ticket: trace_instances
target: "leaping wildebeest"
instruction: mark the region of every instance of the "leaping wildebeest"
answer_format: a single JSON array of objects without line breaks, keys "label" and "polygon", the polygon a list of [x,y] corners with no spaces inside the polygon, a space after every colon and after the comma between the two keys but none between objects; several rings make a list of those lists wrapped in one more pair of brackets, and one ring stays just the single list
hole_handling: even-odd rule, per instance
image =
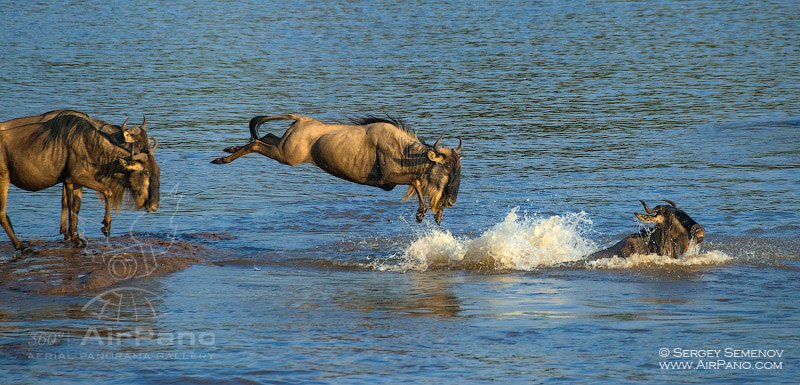
[{"label": "leaping wildebeest", "polygon": [[153,155],[145,152],[135,153],[130,149],[113,142],[110,135],[97,128],[92,120],[79,114],[58,114],[53,119],[36,121],[35,117],[30,117],[32,122],[24,122],[20,125],[4,122],[0,126],[0,223],[17,250],[24,250],[29,247],[16,237],[6,212],[8,187],[12,184],[27,191],[37,191],[62,182],[77,191],[84,186],[100,193],[105,198],[105,213],[101,229],[106,236],[110,235],[111,207],[120,208],[125,191],[131,195],[134,208],[152,211],[157,209],[158,193],[150,194],[151,175],[158,172]]},{"label": "leaping wildebeest", "polygon": [[[436,223],[441,223],[444,208],[455,206],[460,183],[461,163],[461,139],[456,149],[440,147],[441,137],[432,146],[424,143],[401,120],[390,117],[382,118],[371,116],[352,119],[352,124],[331,124],[297,114],[257,116],[250,120],[251,143],[245,145],[225,148],[231,155],[214,159],[213,164],[229,163],[244,155],[256,152],[290,166],[306,163],[311,163],[332,175],[359,184],[377,187],[390,191],[398,185],[409,185],[404,197],[407,201],[416,194],[419,203],[416,219],[418,223],[422,221],[428,208],[434,211]],[[294,120],[281,138],[269,133],[259,138],[258,129],[261,124],[276,120]]]},{"label": "leaping wildebeest", "polygon": [[646,228],[635,234],[631,234],[621,241],[606,249],[593,254],[587,259],[592,260],[614,256],[625,258],[635,254],[655,254],[677,258],[684,256],[691,246],[696,245],[704,241],[705,229],[681,209],[673,201],[664,199],[670,205],[658,205],[651,209],[644,201],[640,201],[644,208],[646,214],[634,213],[635,217],[643,222],[655,224],[654,228]]},{"label": "leaping wildebeest", "polygon": [[[132,156],[140,152],[148,153],[147,164],[141,171],[133,173],[132,177],[139,179],[147,179],[147,181],[134,181],[134,185],[148,184],[147,211],[157,211],[159,201],[160,171],[154,155],[157,145],[156,139],[148,137],[145,118],[140,126],[127,127],[128,118],[121,126],[114,125],[92,117],[85,113],[73,110],[61,109],[47,112],[37,115],[12,119],[0,123],[0,130],[12,128],[30,124],[41,124],[59,116],[74,115],[87,120],[98,130],[106,134],[113,143],[130,149]],[[64,235],[65,241],[72,241],[78,247],[85,246],[85,241],[78,235],[77,228],[78,215],[81,207],[82,199],[82,186],[75,186],[65,181],[62,188],[62,206],[60,226],[60,233]],[[66,223],[69,218],[69,227]],[[142,206],[141,201],[137,206]],[[138,199],[144,199],[141,195]]]}]

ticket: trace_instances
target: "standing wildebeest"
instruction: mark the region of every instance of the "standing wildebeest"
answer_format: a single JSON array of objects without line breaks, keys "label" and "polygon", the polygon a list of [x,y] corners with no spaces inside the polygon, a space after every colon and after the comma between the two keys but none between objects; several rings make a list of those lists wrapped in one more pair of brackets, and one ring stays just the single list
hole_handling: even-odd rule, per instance
[{"label": "standing wildebeest", "polygon": [[[128,118],[121,126],[113,125],[92,117],[85,113],[73,110],[62,109],[51,111],[38,115],[13,119],[0,123],[0,130],[31,124],[41,124],[57,117],[71,115],[80,117],[88,121],[98,130],[106,134],[113,143],[130,149],[132,157],[138,152],[148,153],[147,164],[141,171],[131,173],[131,177],[138,180],[133,181],[132,185],[148,184],[147,211],[157,211],[159,200],[160,170],[154,156],[157,145],[156,138],[149,138],[146,129],[146,118],[141,125],[127,128]],[[62,190],[62,205],[60,231],[66,241],[72,240],[76,246],[85,246],[85,241],[77,234],[77,222],[82,200],[82,186],[75,186],[65,181]],[[134,203],[137,208],[145,205],[143,201]],[[144,195],[137,199],[144,200]],[[69,218],[69,228],[67,224],[67,218]]]},{"label": "standing wildebeest", "polygon": [[[148,191],[147,197],[142,195],[137,198],[140,202],[134,202],[134,207],[141,207],[147,204],[147,210],[152,212],[157,210],[159,201],[160,170],[154,156],[157,143],[156,138],[149,138],[146,129],[146,118],[140,126],[127,127],[128,118],[121,126],[113,125],[78,111],[62,109],[48,112],[38,115],[13,119],[0,123],[0,130],[30,124],[41,124],[57,117],[70,115],[80,117],[88,121],[98,130],[106,134],[113,143],[130,149],[131,157],[135,156],[140,151],[148,154],[145,167],[141,170],[132,172],[131,177],[131,185],[142,186],[146,183]],[[76,246],[85,246],[85,241],[77,234],[77,222],[82,200],[82,189],[80,185],[75,186],[65,181],[62,190],[62,205],[60,231],[66,241],[72,240]],[[69,214],[69,227],[66,225]]]},{"label": "standing wildebeest", "polygon": [[587,259],[592,260],[616,255],[623,258],[627,258],[634,254],[655,254],[677,258],[682,257],[686,253],[690,246],[704,242],[704,228],[682,210],[678,208],[674,202],[669,200],[663,200],[670,205],[659,205],[652,209],[643,201],[641,202],[647,214],[635,213],[636,218],[647,223],[654,223],[655,227],[651,229],[643,229],[638,233],[630,235],[621,241],[605,250],[593,254]]},{"label": "standing wildebeest", "polygon": [[[140,186],[147,186],[148,194],[135,197],[136,201],[132,202],[134,207],[144,207],[149,212],[157,211],[159,203],[160,169],[155,158],[154,153],[157,147],[157,142],[155,138],[149,138],[146,129],[146,121],[144,117],[141,125],[127,128],[127,120],[120,126],[110,124],[77,111],[63,110],[62,115],[72,115],[84,117],[98,130],[108,135],[109,139],[115,144],[130,150],[131,157],[138,156],[142,153],[149,155],[145,159],[145,166],[141,170],[132,172],[131,177],[131,185]],[[82,246],[86,243],[79,236],[77,232],[77,221],[82,199],[82,190],[80,185],[74,186],[65,182],[62,194],[61,232],[66,240],[71,240],[78,246]],[[67,211],[69,211],[69,229],[67,229],[66,222]]]},{"label": "standing wildebeest", "polygon": [[[84,186],[99,192],[105,199],[105,212],[102,230],[105,235],[109,235],[111,222],[110,207],[120,207],[125,190],[130,192],[136,208],[145,208],[153,212],[157,207],[158,194],[150,195],[150,177],[153,173],[152,165],[156,165],[149,153],[135,153],[113,142],[109,135],[99,130],[91,120],[78,114],[60,114],[49,120],[42,119],[28,124],[16,125],[6,122],[0,125],[0,222],[17,250],[28,248],[16,236],[6,213],[7,194],[10,183],[29,191],[37,191],[61,182],[70,187],[74,192]],[[64,193],[68,198],[72,193]]]},{"label": "standing wildebeest", "polygon": [[[295,114],[271,116],[255,116],[249,123],[252,141],[248,145],[229,147],[223,150],[233,154],[215,159],[211,163],[229,163],[246,154],[257,152],[281,163],[293,166],[303,163],[311,163],[332,175],[355,183],[378,187],[388,191],[399,185],[408,185],[409,189],[404,196],[406,200],[417,194],[419,207],[416,217],[417,222],[421,222],[427,210],[425,199],[429,201],[429,206],[435,213],[436,222],[441,223],[444,207],[452,207],[456,203],[461,171],[461,140],[457,149],[439,148],[441,138],[432,146],[423,143],[402,121],[390,117],[382,118],[371,116],[353,119],[351,124],[328,124],[312,118]],[[281,137],[269,134],[259,138],[258,127],[265,122],[274,120],[295,120]]]}]

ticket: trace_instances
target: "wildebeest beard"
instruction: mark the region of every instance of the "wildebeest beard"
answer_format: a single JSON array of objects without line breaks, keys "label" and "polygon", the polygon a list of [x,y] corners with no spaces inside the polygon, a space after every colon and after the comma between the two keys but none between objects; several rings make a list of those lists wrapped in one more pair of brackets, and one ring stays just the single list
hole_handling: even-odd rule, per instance
[{"label": "wildebeest beard", "polygon": [[[435,148],[431,146],[423,143],[419,143],[410,145],[404,149],[403,157],[395,160],[399,165],[409,171],[409,173],[417,175],[420,187],[424,197],[429,201],[429,207],[435,210],[440,209],[442,198],[449,196],[448,193],[457,192],[458,178],[453,178],[453,174],[458,170],[451,170],[447,176],[448,182],[442,189],[436,179],[445,177],[445,175],[436,175],[436,168],[442,166],[428,159],[427,152]],[[408,201],[415,195],[415,191],[413,187],[409,187],[402,199]]]},{"label": "wildebeest beard", "polygon": [[460,180],[461,166],[459,162],[456,166],[451,169],[449,176],[448,181],[445,187],[444,195],[447,199],[452,198],[454,203],[457,196],[460,184]]}]

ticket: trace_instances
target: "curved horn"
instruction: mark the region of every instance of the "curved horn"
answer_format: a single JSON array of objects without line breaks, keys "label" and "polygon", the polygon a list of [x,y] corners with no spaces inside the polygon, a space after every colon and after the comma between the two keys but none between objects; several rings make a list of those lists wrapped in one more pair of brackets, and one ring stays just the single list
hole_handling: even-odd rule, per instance
[{"label": "curved horn", "polygon": [[141,130],[145,130],[146,128],[146,116],[143,115],[143,120],[141,125],[140,126]]},{"label": "curved horn", "polygon": [[158,146],[158,143],[156,138],[154,137],[149,139],[151,140],[151,147],[150,151],[151,153],[155,151]]},{"label": "curved horn", "polygon": [[677,206],[674,201],[665,199],[662,199],[663,201],[668,203],[669,204],[674,208],[677,208]]},{"label": "curved horn", "polygon": [[126,130],[129,119],[129,117],[126,117],[126,118],[121,127],[121,130]]},{"label": "curved horn", "polygon": [[459,144],[457,148],[456,147],[455,152],[459,153],[462,148],[462,139],[463,138],[459,137]]},{"label": "curved horn", "polygon": [[438,153],[439,149],[439,145],[443,137],[443,135],[441,135],[436,141],[433,146],[433,147]]},{"label": "curved horn", "polygon": [[651,214],[653,214],[654,213],[652,209],[650,209],[646,203],[642,200],[639,201],[642,203],[642,204],[646,213]]}]

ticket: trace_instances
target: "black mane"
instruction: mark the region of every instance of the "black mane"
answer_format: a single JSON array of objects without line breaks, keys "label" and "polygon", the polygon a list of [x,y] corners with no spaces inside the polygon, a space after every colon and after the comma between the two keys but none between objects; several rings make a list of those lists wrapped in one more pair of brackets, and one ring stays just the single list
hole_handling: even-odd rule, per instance
[{"label": "black mane", "polygon": [[[41,142],[42,150],[51,149],[65,150],[73,146],[81,146],[91,143],[97,143],[97,146],[88,148],[91,157],[93,157],[96,169],[95,178],[112,190],[111,204],[115,209],[119,209],[123,201],[123,197],[131,194],[129,180],[121,176],[116,160],[119,156],[118,150],[128,151],[128,150],[112,141],[109,135],[97,129],[93,122],[81,116],[66,114],[58,114],[58,116],[42,124],[35,132],[35,138],[43,138]],[[105,142],[117,151],[107,148],[103,149]]]},{"label": "black mane", "polygon": [[386,117],[379,117],[372,115],[368,115],[357,117],[353,117],[349,118],[350,122],[357,125],[366,125],[374,123],[387,123],[393,125],[398,128],[406,132],[416,135],[415,131],[406,124],[402,119],[393,117],[387,114],[386,113]]},{"label": "black mane", "polygon": [[98,135],[108,138],[102,132],[98,131],[90,121],[80,116],[65,114],[59,114],[58,116],[42,124],[36,131],[36,137],[45,136],[41,146],[46,147],[50,145],[68,145],[81,138],[85,135],[89,135],[94,136]]}]

